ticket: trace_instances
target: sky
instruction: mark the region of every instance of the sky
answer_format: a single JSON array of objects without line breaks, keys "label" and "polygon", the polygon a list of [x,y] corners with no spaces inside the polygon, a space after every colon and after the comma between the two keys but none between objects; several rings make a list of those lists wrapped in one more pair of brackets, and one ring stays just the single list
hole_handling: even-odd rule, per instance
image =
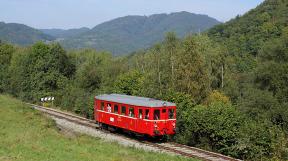
[{"label": "sky", "polygon": [[144,15],[148,16],[152,14],[167,13],[183,11],[200,14],[205,14],[220,21],[225,22],[238,15],[242,15],[251,9],[263,2],[265,0],[0,0],[0,22],[2,21],[8,23],[21,23],[38,29],[55,28],[67,29],[72,28],[87,27],[91,28],[103,22],[119,17],[130,15]]}]

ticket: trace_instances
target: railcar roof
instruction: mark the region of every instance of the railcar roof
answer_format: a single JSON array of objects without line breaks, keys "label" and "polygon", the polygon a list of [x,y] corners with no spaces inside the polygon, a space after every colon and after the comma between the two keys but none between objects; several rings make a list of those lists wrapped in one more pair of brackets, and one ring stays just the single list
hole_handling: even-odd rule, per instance
[{"label": "railcar roof", "polygon": [[121,103],[138,106],[151,107],[155,107],[172,106],[176,106],[176,104],[174,103],[169,102],[160,100],[157,100],[152,98],[142,97],[132,96],[117,94],[103,94],[105,95],[101,95],[94,97],[97,99],[101,100],[114,102]]}]

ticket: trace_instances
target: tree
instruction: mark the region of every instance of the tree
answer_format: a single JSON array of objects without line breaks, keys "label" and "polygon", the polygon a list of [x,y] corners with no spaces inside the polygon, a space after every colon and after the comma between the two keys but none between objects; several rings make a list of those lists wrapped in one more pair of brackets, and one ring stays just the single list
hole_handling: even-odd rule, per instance
[{"label": "tree", "polygon": [[210,92],[208,96],[204,102],[204,103],[208,105],[215,102],[221,102],[225,104],[231,104],[229,97],[228,97],[222,93],[216,90],[212,90],[214,91]]},{"label": "tree", "polygon": [[166,35],[166,36],[163,43],[164,43],[164,50],[167,51],[169,59],[169,60],[165,63],[170,64],[170,74],[169,72],[170,77],[169,81],[171,81],[171,83],[169,83],[172,87],[173,88],[174,88],[175,76],[175,66],[176,58],[177,54],[178,40],[175,34],[176,33],[170,32],[169,31]]},{"label": "tree", "polygon": [[182,44],[182,50],[177,57],[177,61],[176,76],[177,83],[176,87],[180,92],[184,92],[188,94],[191,94],[194,99],[198,102],[205,98],[207,95],[210,89],[210,80],[208,70],[206,66],[205,67],[205,62],[204,58],[202,54],[203,52],[199,42],[197,40],[195,36],[189,36],[184,39],[184,40]]},{"label": "tree", "polygon": [[144,79],[144,75],[142,74],[138,71],[134,70],[124,74],[120,75],[116,81],[114,86],[115,88],[115,92],[130,95],[142,95],[143,87],[144,89],[143,83]]},{"label": "tree", "polygon": [[260,58],[261,63],[260,64],[256,70],[255,74],[256,78],[255,82],[259,85],[260,89],[272,91],[271,92],[278,98],[280,102],[288,102],[288,86],[287,88],[288,80],[288,41],[284,36],[283,38],[279,39],[275,39],[268,42],[266,44],[261,51]]},{"label": "tree", "polygon": [[97,66],[98,64],[95,62],[91,62],[89,61],[82,65],[81,67],[77,72],[76,79],[76,83],[79,87],[84,89],[88,91],[86,92],[91,92],[96,89],[99,89],[103,80],[102,81],[103,74]]},{"label": "tree", "polygon": [[9,83],[8,78],[9,78],[9,74],[8,70],[12,56],[12,55],[15,50],[15,49],[12,45],[4,44],[3,45],[0,41],[0,93],[7,91],[7,87]]},{"label": "tree", "polygon": [[10,70],[11,73],[18,73],[10,75],[11,85],[10,90],[13,91],[12,93],[26,100],[31,100],[35,101],[44,96],[51,95],[56,91],[64,88],[68,80],[74,73],[75,68],[66,55],[65,51],[57,44],[47,45],[41,42],[38,42],[32,46],[32,47],[14,55],[13,56],[11,65]]}]

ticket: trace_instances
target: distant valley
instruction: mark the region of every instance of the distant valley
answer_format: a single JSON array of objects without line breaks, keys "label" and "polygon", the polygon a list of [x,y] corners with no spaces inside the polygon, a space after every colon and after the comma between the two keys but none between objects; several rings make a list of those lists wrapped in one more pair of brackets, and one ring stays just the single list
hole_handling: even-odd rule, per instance
[{"label": "distant valley", "polygon": [[83,28],[67,29],[69,30],[59,29],[38,29],[41,31],[46,34],[51,36],[57,39],[65,39],[80,35],[81,34],[90,30],[90,29],[86,27],[81,27]]}]

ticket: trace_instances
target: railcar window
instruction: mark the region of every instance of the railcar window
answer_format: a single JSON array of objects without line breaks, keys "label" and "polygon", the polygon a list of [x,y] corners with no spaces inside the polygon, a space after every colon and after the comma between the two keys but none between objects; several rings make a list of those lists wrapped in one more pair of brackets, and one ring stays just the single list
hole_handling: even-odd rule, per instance
[{"label": "railcar window", "polygon": [[134,109],[135,108],[131,107],[129,109],[129,115],[130,117],[134,117]]},{"label": "railcar window", "polygon": [[100,109],[103,110],[104,110],[104,102],[101,102]]},{"label": "railcar window", "polygon": [[171,109],[167,110],[169,111],[169,119],[175,119],[174,110],[175,109]]},{"label": "railcar window", "polygon": [[145,119],[149,119],[149,109],[146,109],[145,112]]},{"label": "railcar window", "polygon": [[112,112],[112,108],[110,103],[108,103],[107,106],[107,112]]},{"label": "railcar window", "polygon": [[139,109],[138,114],[138,116],[141,120],[143,116],[142,115],[142,111],[143,113],[142,109]]},{"label": "railcar window", "polygon": [[122,115],[126,115],[126,108],[127,107],[123,106],[121,108],[121,113]]},{"label": "railcar window", "polygon": [[118,113],[118,105],[114,105],[114,113]]},{"label": "railcar window", "polygon": [[154,118],[153,116],[154,120],[159,120],[160,118],[160,110],[154,110]]}]

